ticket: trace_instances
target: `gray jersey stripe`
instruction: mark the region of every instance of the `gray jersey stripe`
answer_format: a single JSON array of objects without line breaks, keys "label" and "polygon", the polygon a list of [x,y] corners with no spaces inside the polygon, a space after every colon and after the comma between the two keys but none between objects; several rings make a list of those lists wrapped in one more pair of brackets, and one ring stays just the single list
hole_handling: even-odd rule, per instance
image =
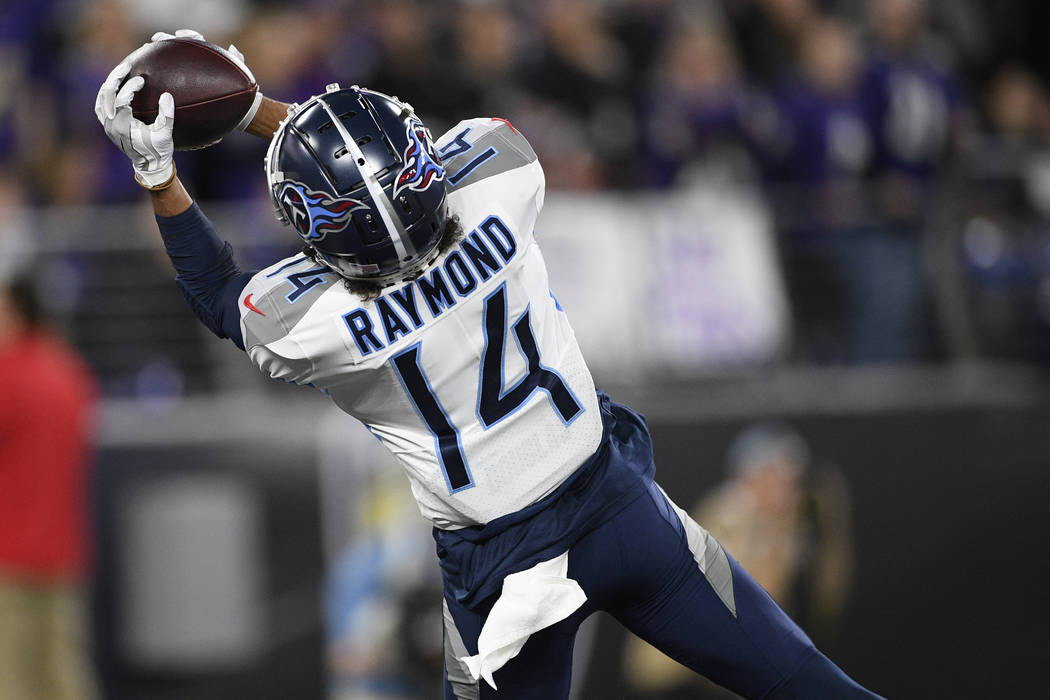
[{"label": "gray jersey stripe", "polygon": [[[472,150],[456,158],[455,167],[450,168],[449,183],[449,190],[454,191],[490,177],[527,165],[537,159],[536,154],[528,143],[521,135],[511,131],[507,128],[498,128],[484,134],[472,143]],[[483,154],[490,148],[497,153],[493,156],[485,159],[464,177],[460,177],[461,171],[467,170],[475,158]]]},{"label": "gray jersey stripe", "polygon": [[287,332],[281,324],[279,313],[272,301],[271,295],[267,294],[262,297],[252,299],[252,304],[262,315],[258,317],[255,311],[243,312],[244,339],[244,346],[247,350],[259,345],[267,345],[285,336]]},{"label": "gray jersey stripe", "polygon": [[443,600],[444,640],[444,658],[446,674],[457,700],[478,700],[480,694],[478,682],[473,680],[464,664],[458,659],[470,655],[455,624],[448,606],[447,601]]},{"label": "gray jersey stripe", "polygon": [[[303,290],[298,288],[290,282],[277,285],[260,298],[253,298],[252,302],[265,316],[256,316],[254,312],[249,312],[244,316],[245,336],[244,340],[246,349],[258,344],[269,344],[286,336],[303,318],[324,292],[341,279],[336,273],[327,270],[317,272],[316,279],[322,280]],[[295,274],[300,275],[300,284],[310,284],[315,277],[309,269]]]}]

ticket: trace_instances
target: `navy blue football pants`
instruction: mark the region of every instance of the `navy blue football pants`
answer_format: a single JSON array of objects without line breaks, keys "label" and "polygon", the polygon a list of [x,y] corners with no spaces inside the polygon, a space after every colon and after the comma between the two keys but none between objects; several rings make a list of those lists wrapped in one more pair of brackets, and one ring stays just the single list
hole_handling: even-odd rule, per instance
[{"label": "navy blue football pants", "polygon": [[581,622],[597,609],[609,612],[628,629],[682,664],[746,698],[818,700],[828,699],[879,698],[854,682],[814,647],[806,635],[723,548],[655,487],[570,547],[568,576],[578,582],[587,596],[586,604],[568,618],[531,636],[518,655],[493,675],[498,690],[472,680],[457,657],[477,654],[476,641],[496,595],[471,611],[445,595],[445,700],[466,700],[496,698],[549,699],[568,698],[574,637]]}]

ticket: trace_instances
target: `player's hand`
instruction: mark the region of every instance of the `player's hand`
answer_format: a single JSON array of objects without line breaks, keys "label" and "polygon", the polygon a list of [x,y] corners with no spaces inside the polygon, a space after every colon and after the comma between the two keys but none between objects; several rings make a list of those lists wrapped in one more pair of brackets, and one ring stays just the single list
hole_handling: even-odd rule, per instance
[{"label": "player's hand", "polygon": [[159,97],[158,114],[152,125],[148,125],[134,117],[130,104],[135,94],[145,83],[143,76],[134,76],[121,86],[131,67],[130,63],[122,61],[109,75],[103,83],[96,98],[95,112],[108,137],[131,160],[137,182],[148,189],[162,189],[173,181],[175,171],[173,159],[174,143],[172,134],[175,108],[171,93],[164,93]]},{"label": "player's hand", "polygon": [[[151,42],[161,41],[179,38],[185,38],[206,41],[203,35],[192,29],[179,29],[173,34],[165,32],[156,32],[151,38]],[[243,55],[232,42],[224,52],[247,74],[251,81],[257,83],[254,75],[246,63]],[[244,131],[252,120],[259,108],[263,96],[261,90],[259,90],[252,105],[235,128]]]}]

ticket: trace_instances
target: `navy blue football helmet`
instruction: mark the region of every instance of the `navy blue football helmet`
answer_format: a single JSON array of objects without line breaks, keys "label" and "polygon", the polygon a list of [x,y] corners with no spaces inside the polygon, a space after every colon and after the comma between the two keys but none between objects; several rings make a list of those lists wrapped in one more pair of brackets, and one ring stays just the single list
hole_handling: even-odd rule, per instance
[{"label": "navy blue football helmet", "polygon": [[356,87],[341,89],[333,83],[326,92],[292,108],[272,140],[266,158],[266,172],[277,219],[292,226],[323,263],[346,278],[388,285],[411,276],[435,260],[447,215],[445,174],[430,134],[409,105],[381,93]]}]

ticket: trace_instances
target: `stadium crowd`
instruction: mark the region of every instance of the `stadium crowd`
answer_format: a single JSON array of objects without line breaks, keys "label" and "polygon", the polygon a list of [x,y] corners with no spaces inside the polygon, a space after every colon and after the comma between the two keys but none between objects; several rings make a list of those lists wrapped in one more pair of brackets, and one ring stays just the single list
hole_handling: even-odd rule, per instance
[{"label": "stadium crowd", "polygon": [[[1050,58],[1045,37],[1050,3],[1040,0],[387,0],[0,0],[0,288],[33,266],[34,237],[45,220],[70,228],[60,244],[84,235],[75,222],[157,237],[124,155],[109,142],[92,113],[97,89],[111,67],[156,31],[193,27],[218,44],[239,46],[267,96],[300,101],[332,82],[369,86],[411,101],[436,135],[468,116],[508,117],[538,151],[550,190],[581,196],[610,191],[644,205],[705,191],[736,191],[769,214],[792,314],[793,338],[785,362],[807,364],[981,360],[1050,364]],[[929,505],[992,492],[1013,511],[982,529],[989,541],[1022,516],[1027,485],[1043,451],[1008,444],[1014,435],[1039,437],[1035,417],[959,432],[959,413],[922,415],[937,440],[914,428],[915,416],[887,412],[871,422],[811,419],[804,427],[844,434],[841,466],[856,479],[857,531],[873,533],[856,548],[860,564],[900,559],[896,541],[922,542],[908,550],[938,555],[885,589],[909,592],[895,619],[923,620],[950,642],[953,606],[927,608],[913,588],[942,599],[950,576],[963,580],[938,527],[954,521],[928,517]],[[170,267],[159,250],[107,243],[95,250],[52,248],[36,252],[54,268],[35,276],[59,325],[96,374],[102,397],[144,399],[128,411],[164,416],[165,400],[215,390],[226,367],[170,280]],[[850,496],[826,464],[801,464],[772,473],[729,456],[725,481],[695,509],[737,552],[762,557],[771,545],[794,556],[764,560],[770,591],[778,587],[814,636],[832,633],[852,575]],[[352,686],[386,673],[373,649],[387,641],[368,615],[400,605],[387,632],[422,664],[441,663],[410,629],[433,621],[419,601],[432,582],[408,572],[406,551],[420,544],[399,528],[416,513],[389,497],[386,481],[361,489],[379,505],[360,515],[329,583],[332,675]],[[180,175],[211,212],[243,214],[242,222],[272,222],[258,140],[235,134],[213,148],[176,155]],[[82,576],[78,548],[68,564],[75,574],[26,593],[0,578],[0,606],[22,626],[0,624],[4,661],[51,673],[48,665],[23,663],[25,646],[15,635],[39,612],[77,632],[69,580]],[[122,507],[133,474],[154,480],[168,462],[136,449],[138,437],[110,433],[92,509],[103,514]],[[682,465],[680,486],[686,494],[721,456],[715,436],[733,420],[733,411],[691,427],[687,459],[668,448],[667,475]],[[624,652],[632,683],[659,698],[696,695],[693,678],[682,682],[638,647]],[[120,667],[115,643],[96,652],[105,691],[126,681],[144,697],[171,678]],[[107,515],[96,539],[104,582],[113,587],[118,518]],[[291,571],[317,589],[302,558],[273,567],[286,585]],[[915,627],[900,648],[919,660],[931,634]],[[105,596],[95,612],[103,640],[119,607]],[[363,451],[332,439],[333,472]],[[283,491],[273,503],[292,504],[285,471],[263,464]],[[1014,646],[1004,644],[1001,658],[972,654],[995,675]],[[293,527],[281,534],[303,558],[311,552]],[[287,635],[266,640],[294,665]],[[347,492],[328,487],[340,525]],[[982,647],[939,644],[958,658]],[[274,674],[252,673],[264,684],[289,667],[273,662]],[[256,450],[237,443],[238,459],[254,460]],[[3,406],[25,411],[10,389]],[[944,483],[960,484],[953,499],[944,499]],[[886,510],[883,493],[904,503]],[[69,484],[62,498],[86,496]],[[266,249],[258,264],[277,259]]]},{"label": "stadium crowd", "polygon": [[[1047,95],[1048,66],[1038,32],[1048,11],[1040,2],[953,0],[585,0],[423,2],[419,0],[316,0],[306,3],[239,0],[172,4],[158,0],[7,0],[0,25],[0,187],[35,205],[136,202],[140,195],[119,152],[112,148],[90,115],[94,94],[109,68],[160,26],[195,26],[215,42],[236,42],[267,95],[292,102],[331,82],[366,85],[410,100],[437,134],[468,115],[506,115],[529,137],[545,166],[549,188],[564,190],[680,190],[726,180],[759,189],[775,215],[778,245],[795,317],[795,356],[802,361],[849,362],[943,359],[971,355],[1042,360],[1050,346],[1050,100]],[[182,155],[179,171],[204,200],[265,199],[257,142],[231,137],[215,148]],[[939,286],[959,278],[971,332],[954,327]]]}]

